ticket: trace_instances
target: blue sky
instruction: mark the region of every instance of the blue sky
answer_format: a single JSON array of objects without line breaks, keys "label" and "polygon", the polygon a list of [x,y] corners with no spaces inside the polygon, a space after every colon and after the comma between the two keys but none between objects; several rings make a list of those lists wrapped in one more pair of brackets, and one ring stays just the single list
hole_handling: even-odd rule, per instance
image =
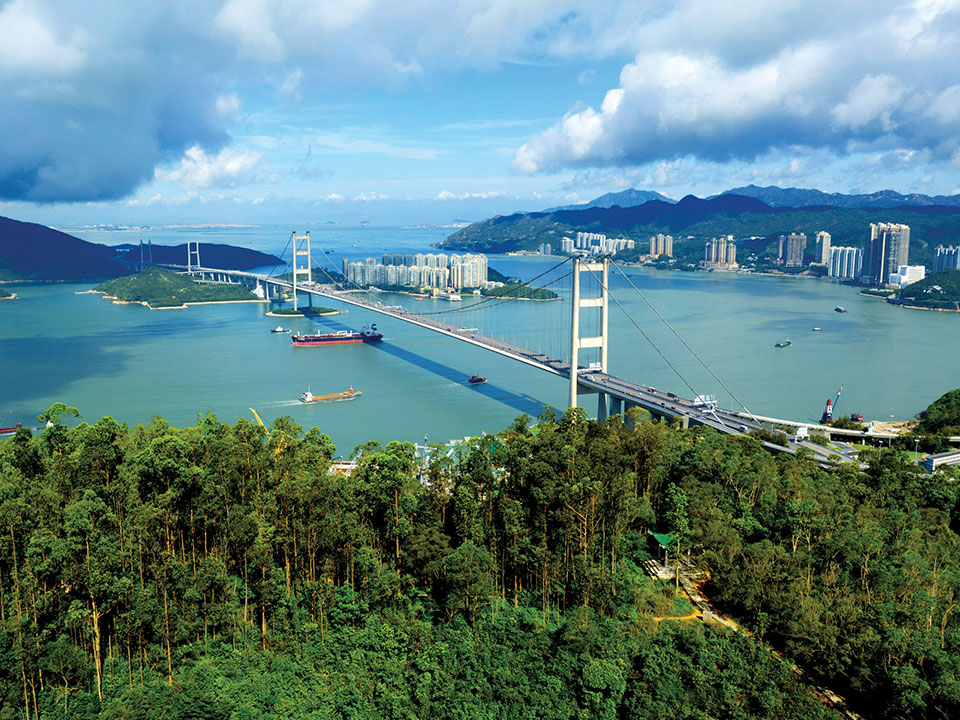
[{"label": "blue sky", "polygon": [[788,0],[747,3],[719,0],[590,3],[561,0],[419,0],[415,2],[295,0],[175,0],[149,5],[102,0],[82,4],[49,0],[0,0],[0,215],[59,225],[106,223],[236,223],[370,220],[383,223],[443,223],[580,201],[632,186],[676,196],[710,194],[750,182],[848,192],[880,190],[950,194],[960,190],[960,18],[955,0],[855,3]]}]

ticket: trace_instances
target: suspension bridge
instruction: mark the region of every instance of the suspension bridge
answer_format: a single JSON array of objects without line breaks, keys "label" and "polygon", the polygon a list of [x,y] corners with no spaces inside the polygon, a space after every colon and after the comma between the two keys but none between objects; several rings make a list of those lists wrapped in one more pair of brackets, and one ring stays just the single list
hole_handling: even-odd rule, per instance
[{"label": "suspension bridge", "polygon": [[[266,274],[204,267],[200,262],[199,242],[188,243],[187,264],[165,266],[207,282],[242,283],[259,290],[266,299],[291,299],[295,310],[302,298],[312,305],[314,297],[325,298],[430,330],[550,373],[568,381],[568,407],[582,406],[581,395],[596,395],[597,420],[638,407],[656,418],[686,426],[701,425],[732,435],[805,426],[813,432],[837,439],[863,438],[865,433],[753,415],[617,264],[611,264],[607,258],[588,260],[578,257],[563,257],[552,267],[518,287],[559,290],[557,301],[523,301],[516,295],[468,297],[446,309],[416,312],[405,306],[383,303],[380,290],[345,282],[326,253],[321,255],[335,272],[313,265],[309,234],[291,236],[291,262]],[[608,369],[610,304],[615,305],[689,390],[690,398],[613,375]],[[611,271],[619,273],[618,283],[643,299],[680,345],[687,349],[707,373],[740,406],[740,410],[723,409],[709,397],[699,394],[678,367],[633,317],[626,303],[611,291]],[[763,445],[773,452],[794,454],[805,447],[822,466],[833,464],[839,459],[838,452],[809,441],[801,434],[787,436],[786,445],[763,439]],[[869,433],[876,440],[896,436],[888,433]],[[543,309],[546,303],[554,308],[548,312]]]}]

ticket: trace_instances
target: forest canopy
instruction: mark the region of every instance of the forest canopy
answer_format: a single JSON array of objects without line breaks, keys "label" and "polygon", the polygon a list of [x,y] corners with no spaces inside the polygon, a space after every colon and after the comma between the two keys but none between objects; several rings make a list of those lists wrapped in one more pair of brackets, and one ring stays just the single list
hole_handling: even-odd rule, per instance
[{"label": "forest canopy", "polygon": [[[588,420],[581,409],[518,420],[501,432],[422,459],[406,442],[361,445],[349,475],[330,470],[336,450],[327,435],[283,416],[266,430],[243,419],[230,426],[208,413],[194,427],[174,428],[161,418],[130,428],[108,417],[67,427],[65,405],[47,414],[52,423],[37,436],[23,428],[0,447],[0,718],[328,718],[622,718],[828,718],[837,716],[805,683],[823,683],[871,719],[960,717],[960,631],[956,476],[923,474],[897,450],[825,471],[804,456],[770,455],[753,439],[614,417],[603,423]],[[707,597],[751,634],[703,622],[671,583],[652,579],[644,569],[658,552],[648,530],[677,538],[687,567],[705,573]]]}]

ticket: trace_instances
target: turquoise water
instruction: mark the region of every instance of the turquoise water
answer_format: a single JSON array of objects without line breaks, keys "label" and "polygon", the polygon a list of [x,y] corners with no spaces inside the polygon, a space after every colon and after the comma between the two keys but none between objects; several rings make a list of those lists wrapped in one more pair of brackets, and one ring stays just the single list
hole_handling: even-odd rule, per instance
[{"label": "turquoise water", "polygon": [[[321,348],[291,348],[289,337],[268,332],[278,323],[259,305],[198,306],[185,310],[152,311],[139,306],[116,306],[96,295],[74,293],[90,284],[8,285],[21,299],[0,303],[0,416],[27,424],[55,400],[77,406],[86,420],[108,415],[129,423],[146,422],[155,413],[182,427],[209,409],[226,423],[257,410],[267,423],[283,414],[328,433],[344,455],[364,440],[404,439],[436,442],[501,429],[522,412],[534,415],[546,404],[563,407],[567,393],[564,380],[458,341],[359,309],[326,320],[283,319],[283,325],[295,329],[339,329],[377,322],[386,339],[379,346],[355,345]],[[801,420],[814,420],[841,383],[845,386],[838,413],[861,412],[870,419],[907,419],[945,391],[960,386],[960,315],[904,310],[856,294],[855,290],[825,281],[712,273],[673,273],[631,268],[627,273],[738,398],[755,413]],[[546,352],[559,352],[569,321],[569,303],[510,302],[444,319],[473,327]],[[617,306],[611,305],[610,371],[628,379],[690,396],[690,391]],[[698,393],[715,393],[723,406],[736,407],[735,401],[678,342],[615,271],[610,284],[614,294]],[[315,246],[360,258],[387,250],[425,250],[451,231],[322,227],[312,229]],[[195,231],[203,241],[219,240],[279,253],[289,233],[267,228],[247,231]],[[490,256],[492,266],[507,274],[530,278],[556,263],[557,259]],[[304,406],[296,400],[308,386],[315,394],[341,391],[351,386],[364,392],[354,401]],[[452,309],[451,303],[384,294],[383,301],[426,313]],[[85,237],[102,242],[137,241],[128,234],[92,233]],[[156,242],[183,242],[185,231],[169,231]],[[471,374],[486,375],[487,385],[467,386]],[[788,337],[794,344],[779,350],[773,344]],[[583,404],[593,411],[595,401],[585,395]],[[848,314],[833,313],[836,304],[846,306]]]}]

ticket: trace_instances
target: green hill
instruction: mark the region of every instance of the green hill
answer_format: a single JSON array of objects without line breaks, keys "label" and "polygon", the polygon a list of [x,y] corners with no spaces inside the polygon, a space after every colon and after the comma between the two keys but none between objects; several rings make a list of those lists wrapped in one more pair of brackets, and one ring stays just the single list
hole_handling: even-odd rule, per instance
[{"label": "green hill", "polygon": [[932,264],[936,245],[953,243],[960,234],[960,208],[935,206],[907,206],[895,208],[772,207],[757,199],[725,194],[708,201],[689,196],[674,204],[655,200],[636,207],[595,208],[497,216],[458,230],[440,244],[441,248],[493,253],[536,249],[540,243],[549,242],[557,249],[563,236],[574,236],[578,231],[603,233],[611,237],[624,237],[645,243],[652,234],[665,233],[675,235],[674,254],[685,252],[684,246],[690,244],[692,256],[702,254],[702,242],[710,237],[731,234],[736,238],[756,238],[750,251],[763,253],[779,234],[797,231],[806,233],[809,241],[820,229],[831,233],[833,246],[866,247],[870,223],[887,222],[904,223],[911,227],[910,264]]},{"label": "green hill", "polygon": [[177,307],[186,303],[254,300],[258,298],[244,285],[222,285],[198,283],[188,278],[160,268],[148,268],[142,272],[98,284],[94,289],[126,302],[145,302],[152,307]]},{"label": "green hill", "polygon": [[895,294],[896,301],[901,304],[937,309],[960,310],[960,270],[951,269],[928,276],[924,279],[899,290]]},{"label": "green hill", "polygon": [[0,280],[78,281],[117,277],[130,271],[119,261],[117,251],[113,248],[89,242],[39,224],[22,222],[0,216]]}]

